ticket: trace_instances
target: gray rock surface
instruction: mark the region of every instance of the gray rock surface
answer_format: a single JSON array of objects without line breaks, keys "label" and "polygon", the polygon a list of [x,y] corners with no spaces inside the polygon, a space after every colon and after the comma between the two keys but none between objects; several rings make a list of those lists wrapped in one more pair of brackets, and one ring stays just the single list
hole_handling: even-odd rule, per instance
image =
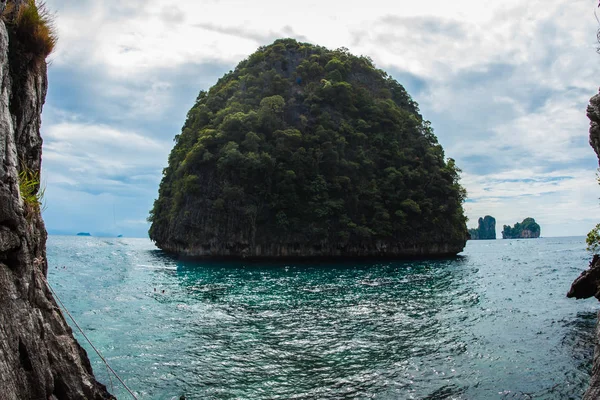
[{"label": "gray rock surface", "polygon": [[590,264],[589,269],[581,273],[581,274],[572,284],[567,296],[568,298],[584,299],[592,297],[596,297],[596,299],[600,300],[600,257],[596,254]]},{"label": "gray rock surface", "polygon": [[587,115],[590,120],[589,139],[590,144],[596,153],[599,159],[599,165],[600,163],[600,93],[592,97],[589,104],[587,108]]},{"label": "gray rock surface", "polygon": [[41,399],[45,400],[90,399],[94,400],[114,398],[95,379],[86,353],[75,340],[70,329],[45,283],[47,271],[46,246],[46,231],[40,213],[25,204],[19,190],[19,171],[25,168],[39,173],[41,165],[41,150],[42,140],[39,133],[41,113],[47,90],[46,64],[12,53],[19,50],[18,45],[13,45],[9,51],[9,35],[4,22],[0,21],[0,399],[5,400]]},{"label": "gray rock surface", "polygon": [[[600,301],[600,257],[596,254],[590,264],[590,268],[582,273],[573,283],[567,295],[568,297],[583,298],[595,297]],[[587,115],[590,120],[589,139],[590,144],[598,156],[600,166],[600,94],[597,94],[591,98],[587,110]],[[596,328],[594,358],[590,385],[583,398],[585,400],[591,400],[600,399],[600,313]]]},{"label": "gray rock surface", "polygon": [[[600,93],[592,97],[587,108],[587,115],[590,120],[589,139],[590,144],[598,156],[600,166]],[[590,385],[583,398],[585,400],[600,399],[600,313],[596,328],[596,334],[594,355],[592,373]],[[600,261],[596,255],[590,265],[590,269],[586,271],[574,282],[571,291],[577,285],[585,287],[589,290],[594,291],[594,295],[599,301],[600,265]]]},{"label": "gray rock surface", "polygon": [[598,317],[599,322],[596,324],[595,335],[595,347],[593,360],[593,364],[590,382],[590,385],[583,397],[583,400],[595,400],[600,399],[600,314],[599,312]]}]

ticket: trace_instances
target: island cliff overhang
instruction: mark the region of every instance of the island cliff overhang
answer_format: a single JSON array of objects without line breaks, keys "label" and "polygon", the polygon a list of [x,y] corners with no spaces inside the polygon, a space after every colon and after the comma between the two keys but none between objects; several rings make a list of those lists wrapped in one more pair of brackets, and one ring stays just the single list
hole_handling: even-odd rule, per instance
[{"label": "island cliff overhang", "polygon": [[[39,190],[39,177],[41,165],[42,139],[40,135],[41,115],[47,89],[45,54],[35,53],[17,33],[16,22],[4,15],[0,23],[0,166],[0,275],[0,399],[5,400],[77,400],[81,399],[96,400],[115,399],[107,391],[105,386],[95,380],[90,362],[84,349],[78,344],[53,297],[46,280],[48,265],[46,254],[46,241],[47,235],[40,211],[39,197],[24,196],[23,181],[31,187],[36,186],[34,194]],[[33,7],[34,3],[23,0],[9,1],[13,14],[25,7]],[[35,16],[37,12],[29,12],[29,16]],[[34,20],[39,26],[40,20]]]},{"label": "island cliff overhang", "polygon": [[294,245],[282,245],[274,244],[266,246],[257,245],[251,253],[250,247],[237,244],[213,246],[205,245],[190,247],[172,244],[158,246],[167,253],[180,259],[189,260],[205,260],[209,259],[220,260],[264,260],[268,261],[283,260],[327,260],[331,261],[342,260],[389,260],[447,258],[455,257],[464,250],[465,243],[431,243],[411,246],[387,245],[380,243],[376,247],[346,246],[341,247]]}]

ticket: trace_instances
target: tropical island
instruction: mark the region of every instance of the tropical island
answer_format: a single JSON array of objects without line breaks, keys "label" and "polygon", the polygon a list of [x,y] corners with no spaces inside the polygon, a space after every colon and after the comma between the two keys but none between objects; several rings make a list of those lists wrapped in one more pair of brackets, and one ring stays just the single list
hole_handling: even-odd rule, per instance
[{"label": "tropical island", "polygon": [[540,225],[536,223],[535,219],[529,217],[524,219],[521,223],[516,223],[512,228],[508,225],[504,225],[502,233],[503,239],[535,238],[539,238],[541,231]]},{"label": "tropical island", "polygon": [[77,236],[93,236],[88,232],[80,232],[75,235]]},{"label": "tropical island", "polygon": [[494,217],[488,215],[483,218],[479,218],[478,223],[478,228],[469,229],[470,240],[496,240],[496,221]]},{"label": "tropical island", "polygon": [[351,55],[346,49],[331,50],[291,39],[282,39],[259,49],[218,81],[208,92],[201,91],[175,141],[149,220],[151,224],[149,235],[159,248],[177,255],[193,257],[397,257],[454,255],[463,250],[468,236],[462,204],[467,193],[459,183],[459,170],[453,159],[446,158],[429,122],[422,117],[417,104],[398,82],[376,67],[368,57]]}]

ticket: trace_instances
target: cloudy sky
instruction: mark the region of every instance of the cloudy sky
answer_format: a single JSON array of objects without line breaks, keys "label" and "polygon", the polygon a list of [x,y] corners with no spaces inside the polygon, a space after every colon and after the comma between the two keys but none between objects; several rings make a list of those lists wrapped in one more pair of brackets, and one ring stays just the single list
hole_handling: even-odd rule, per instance
[{"label": "cloudy sky", "polygon": [[598,92],[600,56],[596,52],[597,0],[545,0],[484,2],[480,0],[359,1],[203,0],[103,0],[47,0],[47,7],[55,12],[59,41],[57,50],[49,58],[49,91],[43,115],[43,177],[47,186],[45,219],[49,232],[148,236],[146,218],[156,196],[162,172],[174,141],[200,89],[208,89],[216,80],[259,47],[285,36],[332,48],[347,47],[354,54],[368,56],[405,86],[433,127],[448,156],[457,159],[470,200],[464,205],[472,227],[481,215],[494,215],[499,233],[503,224],[513,224],[531,215],[542,225],[542,236],[585,235],[600,219],[600,189],[595,177],[598,161],[588,142],[585,111],[589,98]]}]

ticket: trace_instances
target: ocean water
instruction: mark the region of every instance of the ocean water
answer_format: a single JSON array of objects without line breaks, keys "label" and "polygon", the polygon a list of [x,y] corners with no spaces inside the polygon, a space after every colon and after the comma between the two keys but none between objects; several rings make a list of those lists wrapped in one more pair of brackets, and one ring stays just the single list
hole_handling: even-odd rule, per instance
[{"label": "ocean water", "polygon": [[[545,238],[534,240],[470,241],[459,258],[448,260],[394,262],[309,263],[179,262],[168,257],[144,239],[50,236],[48,240],[49,282],[93,342],[140,399],[170,399],[185,394],[188,399],[579,399],[587,385],[591,368],[595,314],[600,307],[595,299],[577,301],[564,297],[572,282],[589,263],[583,238]],[[88,352],[96,375],[120,399],[131,398],[77,332],[76,337]]]}]

